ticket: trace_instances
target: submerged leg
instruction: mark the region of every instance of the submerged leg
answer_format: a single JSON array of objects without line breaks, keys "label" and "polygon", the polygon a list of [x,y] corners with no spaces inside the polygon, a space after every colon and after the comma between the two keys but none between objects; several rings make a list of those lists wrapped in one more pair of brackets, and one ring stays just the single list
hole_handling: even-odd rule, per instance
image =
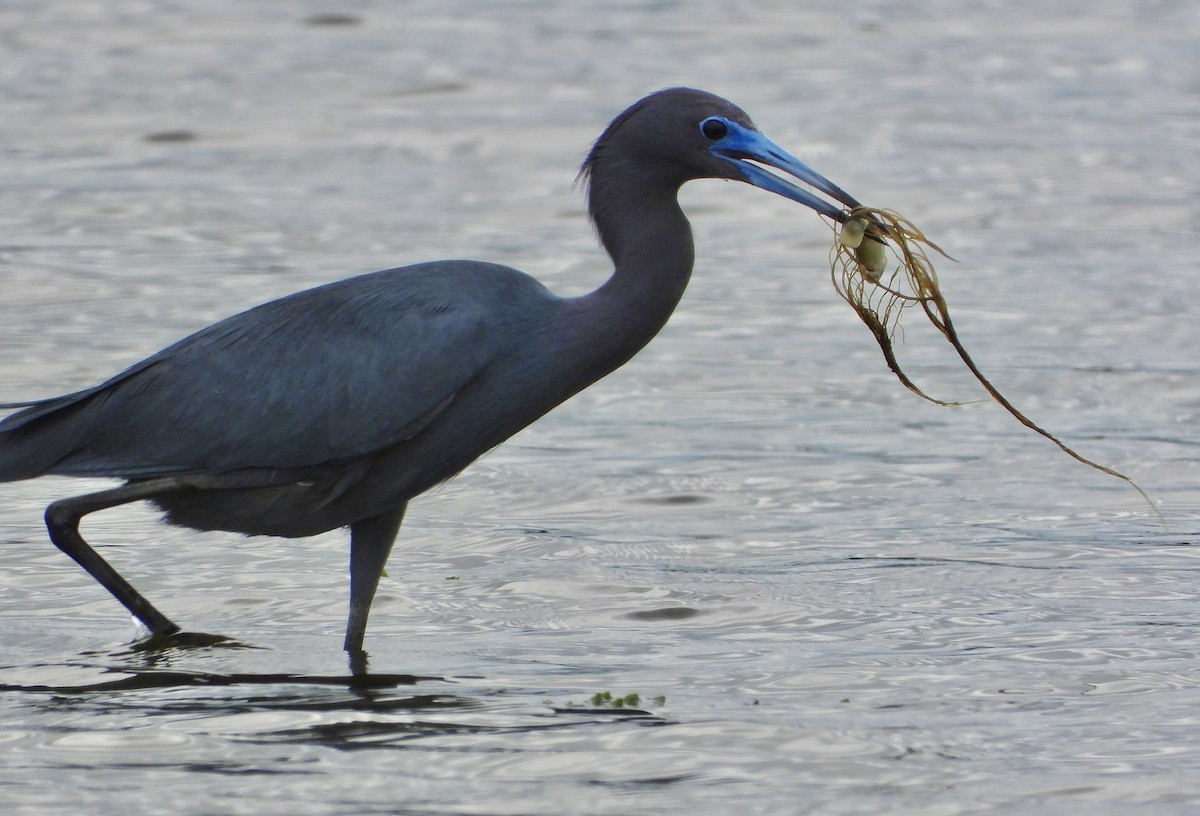
[{"label": "submerged leg", "polygon": [[178,489],[182,486],[180,480],[173,478],[162,478],[128,484],[118,488],[57,501],[49,505],[45,513],[45,519],[50,538],[57,547],[72,558],[119,601],[154,634],[169,635],[179,631],[179,627],[154,607],[83,539],[78,528],[82,517],[93,512],[148,498]]},{"label": "submerged leg", "polygon": [[350,606],[344,646],[345,650],[352,653],[361,653],[370,607],[387,560],[404,516],[406,505],[402,503],[399,507],[351,525],[350,585]]}]

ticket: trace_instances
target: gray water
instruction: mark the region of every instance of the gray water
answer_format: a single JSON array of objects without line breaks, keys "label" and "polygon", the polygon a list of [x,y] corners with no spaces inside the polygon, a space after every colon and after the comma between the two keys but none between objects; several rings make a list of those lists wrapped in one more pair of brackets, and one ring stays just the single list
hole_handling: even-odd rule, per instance
[{"label": "gray water", "polygon": [[[0,401],[39,398],[90,385],[210,321],[275,296],[354,273],[440,257],[474,257],[518,266],[572,295],[598,285],[608,273],[570,182],[587,145],[614,114],[649,90],[684,83],[737,100],[766,132],[866,202],[906,213],[955,258],[938,266],[957,325],[979,364],[1014,402],[1084,454],[1129,474],[1153,497],[1166,526],[1127,484],[1080,466],[987,401],[940,338],[910,314],[899,353],[911,376],[935,395],[975,403],[942,409],[906,392],[827,278],[828,228],[803,208],[745,186],[701,181],[683,191],[698,241],[696,277],[671,325],[640,357],[412,506],[368,631],[372,682],[352,685],[340,647],[346,599],[344,534],[287,542],[168,529],[141,506],[90,516],[83,531],[155,603],[190,629],[230,635],[246,647],[131,652],[134,630],[120,606],[46,540],[40,513],[49,500],[108,484],[46,479],[0,489],[0,797],[5,813],[168,814],[1189,814],[1200,804],[1200,459],[1200,306],[1194,294],[1200,203],[1200,6],[1190,0],[1151,2],[526,2],[70,2],[0,6]],[[594,694],[640,695],[637,705],[617,710]]]}]

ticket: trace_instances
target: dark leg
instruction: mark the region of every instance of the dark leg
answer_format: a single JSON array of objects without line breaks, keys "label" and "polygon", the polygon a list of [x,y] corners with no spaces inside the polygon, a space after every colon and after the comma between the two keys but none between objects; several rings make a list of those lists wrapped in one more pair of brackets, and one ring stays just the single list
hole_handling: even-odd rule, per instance
[{"label": "dark leg", "polygon": [[155,608],[114,569],[83,539],[78,529],[80,519],[90,513],[147,498],[181,488],[180,480],[173,478],[162,478],[133,483],[117,488],[54,502],[46,509],[45,518],[51,540],[58,548],[71,557],[155,634],[168,635],[178,632],[180,628]]},{"label": "dark leg", "polygon": [[350,585],[350,606],[344,648],[348,653],[361,653],[369,611],[383,570],[404,516],[406,504],[385,513],[351,524]]}]

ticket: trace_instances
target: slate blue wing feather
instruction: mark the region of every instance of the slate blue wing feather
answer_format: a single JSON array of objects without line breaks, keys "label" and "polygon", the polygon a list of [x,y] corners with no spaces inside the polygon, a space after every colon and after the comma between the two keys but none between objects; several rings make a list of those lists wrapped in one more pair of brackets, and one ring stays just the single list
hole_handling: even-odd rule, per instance
[{"label": "slate blue wing feather", "polygon": [[[550,294],[525,274],[490,264],[439,262],[360,276],[277,300],[228,318],[169,347],[94,388],[36,403],[0,423],[0,448],[19,448],[22,435],[36,436],[39,425],[54,423],[59,449],[41,454],[57,459],[43,470],[55,474],[142,477],[248,468],[295,468],[360,457],[399,441],[420,429],[484,368],[495,348],[497,280],[525,295]],[[4,460],[19,456],[19,451],[7,450]],[[192,383],[191,391],[181,391],[179,383]]]}]

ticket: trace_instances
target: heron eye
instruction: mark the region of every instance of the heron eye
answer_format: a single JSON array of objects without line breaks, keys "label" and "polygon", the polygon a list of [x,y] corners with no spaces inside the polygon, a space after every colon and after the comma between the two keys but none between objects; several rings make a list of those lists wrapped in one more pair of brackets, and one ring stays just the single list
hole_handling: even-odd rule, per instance
[{"label": "heron eye", "polygon": [[700,124],[701,133],[709,140],[714,142],[719,141],[725,137],[728,133],[729,129],[726,123],[717,117],[710,117]]}]

